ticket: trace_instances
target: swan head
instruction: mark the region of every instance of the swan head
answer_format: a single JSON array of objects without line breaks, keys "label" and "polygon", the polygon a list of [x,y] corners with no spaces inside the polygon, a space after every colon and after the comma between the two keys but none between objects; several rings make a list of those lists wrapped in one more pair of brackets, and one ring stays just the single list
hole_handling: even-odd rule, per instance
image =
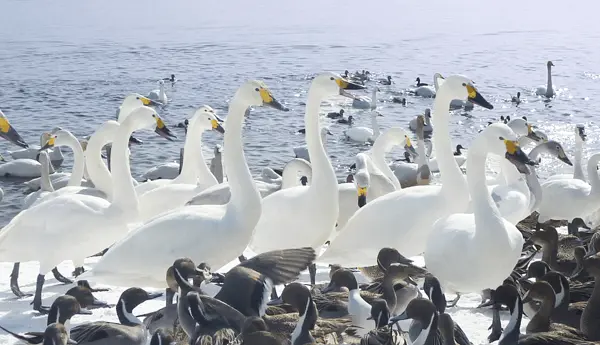
[{"label": "swan head", "polygon": [[547,67],[550,68],[554,66],[553,62],[552,61],[548,61],[547,63]]},{"label": "swan head", "polygon": [[163,86],[164,85],[164,81],[163,80],[159,80],[158,83],[159,86]]},{"label": "swan head", "polygon": [[500,123],[494,123],[484,129],[480,135],[483,139],[483,141],[479,141],[477,145],[481,145],[487,147],[488,152],[496,155],[503,156],[511,162],[522,174],[529,174],[529,170],[526,165],[536,165],[522,150],[517,141],[517,136],[513,130],[507,125]]},{"label": "swan head", "polygon": [[473,81],[462,75],[453,75],[443,79],[440,74],[440,78],[445,81],[439,86],[441,92],[447,93],[449,99],[467,100],[474,104],[478,105],[487,109],[493,109],[493,107],[479,92],[475,87]]},{"label": "swan head", "polygon": [[541,144],[545,153],[546,153],[557,158],[572,167],[572,163],[569,159],[564,150],[564,149],[561,144],[556,141],[552,140],[551,140]]},{"label": "swan head", "polygon": [[354,83],[343,78],[338,74],[331,72],[326,72],[320,74],[313,79],[311,86],[311,90],[315,90],[325,97],[330,97],[338,95],[354,99],[357,97],[347,92],[346,90],[360,90],[365,88],[365,86]]},{"label": "swan head", "polygon": [[158,105],[158,103],[146,97],[136,93],[132,93],[126,97],[119,108],[117,112],[117,122],[122,123],[125,119],[131,112],[132,110],[141,106],[154,106]]},{"label": "swan head", "polygon": [[356,171],[354,175],[354,182],[357,190],[358,198],[358,204],[359,208],[366,205],[367,199],[367,191],[370,184],[370,175],[368,171],[368,165],[367,160],[369,159],[367,155],[363,153],[358,153],[355,159]]},{"label": "swan head", "polygon": [[584,142],[586,141],[587,135],[585,132],[585,126],[582,124],[577,124],[575,128],[576,138],[581,141]]},{"label": "swan head", "polygon": [[2,111],[0,109],[0,137],[1,137],[13,143],[14,144],[24,148],[28,148],[28,145],[10,123]]},{"label": "swan head", "polygon": [[283,105],[276,99],[274,97],[264,82],[256,80],[251,80],[242,85],[237,91],[236,96],[242,99],[249,106],[268,106],[278,110],[285,111],[289,111],[289,109]]},{"label": "swan head", "polygon": [[134,120],[139,128],[150,128],[155,127],[155,132],[162,137],[170,141],[171,141],[176,137],[166,125],[162,119],[154,109],[144,106],[137,108],[131,112],[130,116],[134,115],[136,116]]},{"label": "swan head", "polygon": [[38,151],[44,151],[52,147],[59,146],[66,146],[71,143],[74,136],[67,130],[59,130],[52,133],[44,133],[42,136],[47,139],[43,146]]},{"label": "swan head", "polygon": [[196,110],[193,117],[196,122],[199,123],[202,130],[214,130],[222,134],[226,131],[224,129],[221,125],[221,121],[216,115],[214,109],[207,105],[203,105]]}]

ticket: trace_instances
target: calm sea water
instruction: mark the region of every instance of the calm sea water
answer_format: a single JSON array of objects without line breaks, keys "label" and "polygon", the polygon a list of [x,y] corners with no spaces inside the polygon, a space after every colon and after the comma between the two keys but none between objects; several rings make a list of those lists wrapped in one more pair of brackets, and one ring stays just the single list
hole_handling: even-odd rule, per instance
[{"label": "calm sea water", "polygon": [[[574,141],[571,128],[574,123],[586,123],[589,134],[585,157],[598,146],[597,108],[600,103],[600,50],[597,43],[600,36],[595,17],[600,5],[593,1],[578,2],[518,1],[486,2],[469,0],[454,2],[442,0],[377,2],[308,0],[291,3],[272,0],[252,1],[74,1],[47,2],[16,0],[0,0],[0,107],[29,143],[38,143],[40,133],[59,125],[79,136],[89,136],[99,124],[114,117],[116,108],[129,92],[145,93],[157,88],[156,80],[174,73],[180,81],[166,91],[172,102],[158,111],[172,127],[189,115],[195,107],[206,103],[226,115],[228,99],[246,79],[263,79],[276,95],[293,110],[285,114],[257,108],[246,122],[244,137],[247,158],[254,174],[266,166],[279,167],[293,157],[292,147],[304,144],[304,137],[295,133],[303,124],[304,104],[310,76],[325,70],[335,71],[368,69],[381,77],[391,75],[396,83],[392,87],[381,86],[380,100],[387,101],[413,84],[417,76],[430,83],[434,72],[466,74],[476,82],[480,90],[496,107],[492,112],[477,108],[465,116],[458,111],[452,119],[452,129],[456,142],[468,146],[473,136],[487,121],[508,115],[515,117],[525,115],[551,137],[564,143],[565,148],[572,153]],[[178,132],[179,140],[173,143],[149,133],[137,134],[145,143],[132,149],[132,168],[134,177],[156,164],[176,159],[184,138],[183,132]],[[409,120],[431,105],[432,100],[409,97],[407,107],[380,101],[380,127],[407,126]],[[327,149],[341,177],[355,154],[369,147],[346,142],[342,137],[343,126],[333,122]],[[7,223],[19,210],[22,193],[21,181],[5,180],[0,182],[6,194],[1,206],[0,225]],[[546,83],[546,60],[554,61],[553,82],[561,91],[560,96],[547,104],[533,95],[535,87]],[[334,100],[322,111],[336,109],[343,104],[360,124],[369,125],[369,114],[350,109],[350,101]],[[211,133],[205,135],[204,150],[209,158],[213,146],[223,138]],[[517,108],[505,100],[518,91],[527,99]],[[3,153],[17,148],[3,141],[0,146]],[[68,151],[63,170],[71,167],[71,157]]]}]

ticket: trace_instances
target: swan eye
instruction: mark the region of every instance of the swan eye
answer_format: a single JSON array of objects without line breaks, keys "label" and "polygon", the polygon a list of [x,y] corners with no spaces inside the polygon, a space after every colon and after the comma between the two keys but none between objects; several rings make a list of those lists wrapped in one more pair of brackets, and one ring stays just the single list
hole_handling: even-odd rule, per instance
[{"label": "swan eye", "polygon": [[137,97],[135,98],[138,100],[141,98]]},{"label": "swan eye", "polygon": [[329,77],[331,78],[329,79],[333,81],[335,78],[333,77]]},{"label": "swan eye", "polygon": [[499,140],[506,140],[501,136],[500,135]]},{"label": "swan eye", "polygon": [[462,83],[462,86],[465,87],[467,86],[466,83]]},{"label": "swan eye", "polygon": [[256,88],[255,91],[259,92],[259,88]]}]

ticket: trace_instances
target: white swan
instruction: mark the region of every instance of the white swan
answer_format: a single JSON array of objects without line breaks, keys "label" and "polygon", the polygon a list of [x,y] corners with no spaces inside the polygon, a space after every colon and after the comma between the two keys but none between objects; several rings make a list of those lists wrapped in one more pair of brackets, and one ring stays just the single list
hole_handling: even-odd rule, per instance
[{"label": "white swan", "polygon": [[[29,178],[41,177],[41,165],[38,161],[31,159],[17,159],[15,160],[9,161],[0,165],[0,176],[6,177]],[[50,167],[51,173],[55,173],[53,167]]]},{"label": "white swan", "polygon": [[0,137],[5,139],[14,144],[23,148],[28,148],[28,144],[24,140],[10,123],[4,113],[0,109]]},{"label": "white swan", "polygon": [[[299,158],[295,158],[286,164],[282,173],[281,181],[276,181],[269,183],[257,180],[254,181],[261,196],[263,198],[279,190],[293,187],[298,185],[300,180],[298,176],[305,176],[309,185],[312,178],[312,171],[311,164],[306,160]],[[228,181],[208,188],[191,199],[186,205],[223,205],[230,201],[231,193]]]},{"label": "white swan", "polygon": [[[420,78],[416,85],[422,84],[421,86],[417,86],[412,92],[417,96],[423,97],[426,98],[432,98],[436,97],[437,89],[437,84],[435,87],[433,86],[422,83],[420,83]],[[435,74],[434,76],[434,83],[435,81]]]},{"label": "white swan", "polygon": [[143,199],[142,196],[157,188],[175,184],[179,185],[184,184],[192,186],[198,184],[198,188],[202,188],[191,195],[187,195],[180,201],[184,202],[194,195],[198,194],[202,190],[217,184],[217,180],[212,174],[207,166],[202,153],[202,134],[207,130],[214,130],[223,134],[224,130],[219,122],[214,111],[210,106],[205,105],[196,109],[190,119],[185,141],[184,146],[182,159],[177,168],[181,167],[176,177],[172,179],[161,178],[161,179],[144,182],[135,187],[137,193],[140,198],[140,206],[143,214],[145,214],[145,209],[149,206],[148,202],[151,202],[152,198],[156,198],[158,194],[152,194],[155,196],[148,196],[149,199]]},{"label": "white swan", "polygon": [[[145,221],[162,214],[183,206],[192,198],[204,190],[219,183],[210,171],[204,159],[202,151],[202,134],[208,130],[214,130],[220,133],[224,133],[224,129],[217,119],[212,108],[203,105],[190,120],[184,149],[184,157],[181,172],[178,177],[172,180],[168,184],[158,186],[141,194],[139,188],[145,184],[135,187],[138,195],[141,220]],[[170,180],[159,180],[166,182]]]},{"label": "white swan", "polygon": [[517,136],[509,127],[503,124],[492,124],[483,130],[472,143],[467,162],[467,178],[469,191],[474,207],[473,213],[457,213],[441,218],[434,224],[424,252],[425,265],[430,273],[437,277],[446,289],[457,293],[476,292],[499,286],[510,274],[521,255],[524,240],[519,230],[512,224],[503,218],[490,197],[485,184],[485,163],[488,153],[500,155],[504,154],[525,173],[530,173],[525,164],[532,163],[516,142]]},{"label": "white swan", "polygon": [[539,86],[536,90],[536,95],[540,96],[544,96],[548,98],[552,98],[556,93],[555,89],[554,89],[552,81],[551,69],[554,65],[552,61],[548,61],[547,64],[547,85],[545,86]]},{"label": "white swan", "polygon": [[177,162],[168,162],[156,166],[149,169],[140,176],[141,181],[146,181],[150,180],[151,181],[163,179],[168,180],[172,180],[178,177],[181,164]]},{"label": "white swan", "polygon": [[[310,162],[310,159],[307,145],[301,145],[303,146],[294,147],[293,149],[295,156],[295,158],[300,158]],[[321,136],[321,142],[322,140],[324,146],[326,146],[327,139],[327,135],[333,135],[327,127],[323,127],[320,132]]]},{"label": "white swan", "polygon": [[597,166],[600,161],[600,153],[596,153],[589,157],[587,165],[587,171],[589,183],[578,179],[564,179],[550,180],[545,182],[541,185],[543,196],[539,209],[539,214],[538,222],[543,223],[549,220],[566,220],[570,223],[573,219],[578,217],[582,218],[596,211],[600,206],[600,180],[598,176]]},{"label": "white swan", "polygon": [[[453,99],[450,103],[449,109],[452,110],[463,109],[463,108],[468,111],[473,109],[474,107],[473,103],[467,100]],[[436,91],[436,93],[440,86],[444,81],[444,77],[439,73],[435,73],[434,76],[434,87]]]},{"label": "white swan", "polygon": [[[421,135],[417,134],[417,140],[418,142],[416,151],[409,138],[405,134],[404,141],[404,146],[405,152],[409,152],[409,156],[416,157],[417,163],[399,161],[391,163],[389,166],[395,177],[403,188],[417,185],[418,173],[420,167],[425,164],[424,157],[426,160],[425,151],[425,143],[421,131]],[[381,160],[378,160],[379,166],[381,166]]]},{"label": "white swan", "polygon": [[54,191],[52,183],[49,177],[49,171],[50,159],[48,153],[45,151],[40,151],[38,158],[41,165],[41,188],[38,190],[27,195],[23,200],[21,209],[26,209],[30,207],[34,202],[43,196]]},{"label": "white swan", "polygon": [[410,152],[414,156],[418,155],[407,135],[405,130],[399,127],[392,127],[380,135],[375,141],[371,150],[371,157],[374,164],[393,184],[396,190],[401,189],[401,183],[392,168],[396,165],[393,163],[389,165],[386,161],[386,154],[392,150],[395,146],[402,146],[406,152]]},{"label": "white swan", "polygon": [[[425,124],[423,128],[424,132],[429,134],[429,133],[433,132],[433,127],[431,123],[431,112],[430,108],[426,108],[424,113],[425,119]],[[417,128],[417,122],[418,116],[414,118],[409,122],[409,128],[411,131],[416,132]]]},{"label": "white swan", "polygon": [[319,112],[321,101],[336,95],[348,95],[344,89],[362,89],[363,87],[345,80],[335,73],[326,72],[319,75],[314,78],[309,89],[305,117],[306,138],[311,159],[313,178],[309,187],[299,186],[279,191],[263,199],[263,211],[248,247],[257,254],[278,249],[309,246],[317,249],[326,242],[334,230],[339,211],[338,181],[334,170],[324,149],[319,133]]},{"label": "white swan", "polygon": [[[460,144],[456,144],[456,149],[453,153],[454,158],[456,163],[459,167],[461,167],[465,164],[467,159],[466,155],[463,154],[462,150],[466,149]],[[433,157],[428,162],[431,172],[436,172],[436,173],[440,171],[437,158]]]},{"label": "white swan", "polygon": [[[55,132],[61,128],[56,128],[50,133],[44,132],[40,137],[40,146],[31,146],[28,148],[15,151],[9,151],[9,153],[13,159],[31,159],[36,160],[40,149],[48,140],[51,134]],[[58,147],[48,151],[51,162],[55,169],[61,166],[64,160],[64,157],[59,147]]]},{"label": "white swan", "polygon": [[377,122],[377,117],[382,115],[377,111],[372,111],[370,115],[371,119],[371,128],[366,127],[362,126],[355,127],[351,127],[343,132],[345,137],[351,141],[363,143],[368,142],[374,142],[380,134],[379,126]]},{"label": "white swan", "polygon": [[384,247],[394,247],[406,256],[414,256],[423,252],[429,234],[435,221],[440,218],[456,212],[464,212],[467,208],[470,199],[464,176],[454,160],[449,132],[449,104],[452,99],[468,98],[473,102],[489,109],[494,108],[478,92],[468,78],[458,75],[448,77],[439,90],[434,102],[432,115],[437,134],[433,137],[433,144],[437,153],[442,173],[441,177],[442,185],[431,185],[415,186],[390,193],[377,199],[361,208],[348,222],[343,232],[333,241],[318,261],[325,263],[341,263],[350,267],[371,265],[376,260],[379,250]]},{"label": "white swan", "polygon": [[161,102],[163,105],[167,104],[168,100],[165,90],[164,82],[163,80],[159,80],[158,82],[159,88],[158,90],[154,90],[150,91],[147,97],[152,100]]},{"label": "white swan", "polygon": [[569,179],[571,178],[580,180],[585,182],[586,180],[583,170],[582,163],[582,157],[583,145],[586,140],[587,136],[585,132],[585,128],[583,124],[577,124],[574,129],[575,135],[575,142],[574,161],[573,174],[556,174],[551,176],[546,180],[565,179]]},{"label": "white swan", "polygon": [[218,183],[222,183],[224,179],[224,175],[222,161],[222,149],[220,144],[216,144],[214,150],[214,156],[211,160],[209,166],[211,172],[216,179],[217,179]]},{"label": "white swan", "polygon": [[[46,143],[39,150],[46,150],[50,148],[58,148],[61,146],[68,146],[73,152],[73,166],[67,186],[72,187],[80,186],[84,173],[85,158],[83,149],[78,139],[69,131],[61,129],[55,132],[48,138]],[[24,198],[23,201],[22,208],[26,209],[51,192],[54,192],[54,186],[51,191],[42,192],[38,191],[31,194]],[[42,182],[50,182],[48,174],[49,172],[47,166],[45,167],[43,162],[40,161],[42,170]]]},{"label": "white swan", "polygon": [[[206,262],[217,269],[237,257],[245,250],[261,212],[261,198],[254,184],[244,156],[242,142],[242,130],[244,115],[249,106],[269,105],[281,110],[286,110],[271,94],[263,82],[249,81],[240,87],[230,102],[224,144],[225,151],[224,160],[231,187],[231,201],[226,205],[189,206],[157,218],[128,234],[125,238],[115,244],[100,260],[93,269],[80,277],[84,280],[86,275],[100,282],[123,286],[143,286],[164,288],[165,271],[178,257],[189,257],[196,262]],[[124,259],[128,264],[123,265]]]},{"label": "white swan", "polygon": [[137,219],[137,199],[131,180],[129,162],[127,151],[130,136],[133,131],[153,125],[166,130],[163,122],[152,108],[140,107],[130,114],[120,127],[112,151],[113,173],[115,196],[112,203],[100,198],[87,195],[73,194],[65,195],[32,207],[18,214],[0,233],[0,257],[4,261],[20,262],[27,261],[40,261],[40,267],[33,304],[35,310],[41,310],[41,295],[45,274],[62,261],[68,259],[75,259],[82,262],[85,257],[92,255],[106,248],[127,232],[126,224]]},{"label": "white swan", "polygon": [[372,94],[371,98],[364,96],[353,98],[352,105],[353,108],[364,109],[368,109],[373,110],[377,108],[377,91],[379,91],[380,90],[376,87],[372,90]]}]

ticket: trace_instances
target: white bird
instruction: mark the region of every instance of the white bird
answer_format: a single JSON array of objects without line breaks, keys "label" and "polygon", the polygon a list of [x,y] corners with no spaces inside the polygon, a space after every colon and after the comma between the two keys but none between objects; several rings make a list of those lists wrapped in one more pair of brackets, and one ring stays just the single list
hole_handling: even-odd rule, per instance
[{"label": "white bird", "polygon": [[[0,176],[6,177],[27,178],[41,177],[41,165],[38,161],[31,159],[17,159],[6,162],[0,165]],[[53,167],[51,167],[51,173],[55,173]]]},{"label": "white bird", "polygon": [[574,165],[573,170],[573,174],[556,174],[551,176],[546,180],[565,179],[572,179],[571,178],[580,180],[585,182],[586,180],[583,170],[582,161],[581,163],[582,158],[583,144],[585,143],[587,136],[585,132],[585,128],[583,124],[577,124],[574,129],[575,137]]},{"label": "white bird", "polygon": [[[424,113],[425,119],[425,124],[423,128],[424,132],[429,134],[429,133],[433,132],[433,127],[431,123],[431,112],[430,108],[427,108]],[[418,117],[414,117],[409,123],[409,128],[411,131],[416,132],[417,128],[417,121]]]},{"label": "white bird", "polygon": [[353,98],[352,105],[353,108],[364,109],[368,109],[373,110],[377,108],[377,91],[380,91],[379,90],[376,86],[372,91],[372,95],[370,98],[366,96],[362,96]]},{"label": "white bird", "polygon": [[226,205],[188,206],[156,218],[131,232],[124,238],[115,244],[111,248],[99,261],[92,270],[82,275],[81,280],[88,276],[100,282],[124,286],[143,286],[161,288],[165,286],[165,271],[178,257],[190,257],[195,262],[205,262],[218,269],[240,255],[246,248],[261,213],[261,198],[254,184],[244,156],[242,141],[242,129],[245,111],[250,106],[269,105],[281,110],[287,109],[274,99],[264,83],[257,81],[249,81],[240,87],[229,103],[229,113],[227,119],[227,129],[224,140],[224,165],[227,170],[231,189],[231,201]]},{"label": "white bird", "polygon": [[[152,181],[164,179],[167,180],[172,180],[178,177],[181,165],[180,163],[176,162],[168,162],[156,166],[149,169],[145,172],[140,177],[142,181]],[[143,186],[143,183],[139,184]]]},{"label": "white bird", "polygon": [[183,166],[178,177],[172,180],[161,180],[172,182],[167,184],[158,186],[152,190],[141,193],[137,190],[141,187],[135,187],[138,196],[141,220],[145,222],[159,215],[183,206],[192,198],[204,190],[219,183],[210,171],[204,159],[202,151],[202,134],[208,130],[213,130],[224,134],[224,130],[219,122],[212,108],[208,106],[203,106],[198,109],[190,120],[184,150]]},{"label": "white bird", "polygon": [[163,80],[159,80],[158,82],[159,88],[158,90],[154,90],[150,91],[147,97],[152,100],[154,101],[158,101],[164,105],[166,105],[168,101],[168,99],[165,90],[164,82]]},{"label": "white bird", "polygon": [[345,137],[350,140],[355,142],[364,143],[368,142],[373,143],[377,138],[380,134],[379,126],[377,122],[377,117],[382,115],[376,111],[372,111],[370,115],[371,119],[371,128],[365,127],[363,126],[351,127],[343,132]]},{"label": "white bird", "polygon": [[127,154],[129,138],[134,130],[156,125],[159,129],[167,131],[166,127],[154,110],[146,107],[140,107],[130,114],[120,127],[112,150],[113,162],[112,172],[115,189],[115,196],[112,202],[94,196],[75,194],[65,195],[37,205],[18,214],[0,233],[0,257],[2,261],[22,262],[27,261],[40,261],[40,267],[33,304],[35,310],[42,310],[41,295],[45,274],[61,262],[68,259],[73,259],[78,262],[108,247],[127,232],[126,224],[137,220],[137,198],[131,181],[129,159]]},{"label": "white bird", "polygon": [[263,211],[255,228],[249,248],[257,254],[273,250],[295,247],[302,247],[309,246],[317,249],[326,242],[334,230],[339,211],[338,181],[334,170],[321,142],[319,120],[319,111],[321,102],[330,97],[337,95],[348,95],[346,89],[362,89],[363,87],[345,80],[335,73],[326,72],[319,75],[314,78],[309,89],[305,117],[306,139],[311,159],[312,169],[312,177],[311,185],[307,187],[301,186],[285,189],[272,194],[263,200]]},{"label": "white bird", "polygon": [[[9,153],[13,159],[29,159],[36,160],[40,149],[48,140],[51,134],[55,132],[61,128],[58,127],[53,129],[52,133],[44,132],[40,137],[40,145],[38,146],[34,145],[27,148],[15,151],[9,151]],[[64,160],[63,154],[60,148],[59,147],[52,149],[48,150],[49,156],[52,164],[55,169],[61,166]]]},{"label": "white bird", "polygon": [[524,173],[530,174],[525,164],[532,164],[528,157],[518,146],[516,134],[506,125],[497,123],[487,127],[477,136],[471,145],[467,165],[467,175],[468,187],[474,207],[473,213],[455,213],[438,219],[435,223],[428,239],[424,253],[425,264],[429,272],[439,279],[446,290],[458,293],[480,292],[485,289],[499,286],[510,274],[521,255],[524,240],[519,230],[512,224],[502,217],[499,211],[491,199],[485,185],[485,161],[489,153],[504,156]]},{"label": "white bird", "polygon": [[[472,110],[474,107],[473,103],[467,100],[454,99],[450,102],[449,109],[452,110],[463,109],[463,108],[468,111],[468,110]],[[436,93],[440,86],[444,81],[444,77],[439,73],[435,73],[434,76],[434,87],[436,91]]]},{"label": "white bird", "polygon": [[[293,149],[295,156],[295,158],[300,158],[310,162],[310,159],[308,151],[308,146],[306,145],[301,145],[303,146],[294,147]],[[324,146],[326,145],[327,139],[326,135],[332,135],[332,134],[328,128],[324,127],[323,127],[320,132],[322,141]]]},{"label": "white bird", "polygon": [[553,86],[552,80],[551,69],[554,65],[552,61],[548,61],[547,64],[547,82],[546,86],[539,86],[536,90],[536,95],[540,96],[544,96],[548,98],[552,98],[556,93],[556,92]]},{"label": "white bird", "polygon": [[408,257],[417,255],[423,252],[434,222],[438,219],[457,212],[463,212],[467,209],[470,198],[464,177],[454,159],[449,129],[449,118],[448,105],[452,99],[467,99],[489,109],[494,108],[478,92],[473,85],[473,82],[464,76],[456,75],[447,78],[439,90],[435,99],[432,114],[436,134],[433,138],[433,144],[440,164],[442,185],[421,185],[395,191],[368,203],[351,217],[343,231],[330,245],[317,261],[325,263],[341,263],[350,267],[371,265],[376,259],[380,249],[384,247],[393,247]]}]

